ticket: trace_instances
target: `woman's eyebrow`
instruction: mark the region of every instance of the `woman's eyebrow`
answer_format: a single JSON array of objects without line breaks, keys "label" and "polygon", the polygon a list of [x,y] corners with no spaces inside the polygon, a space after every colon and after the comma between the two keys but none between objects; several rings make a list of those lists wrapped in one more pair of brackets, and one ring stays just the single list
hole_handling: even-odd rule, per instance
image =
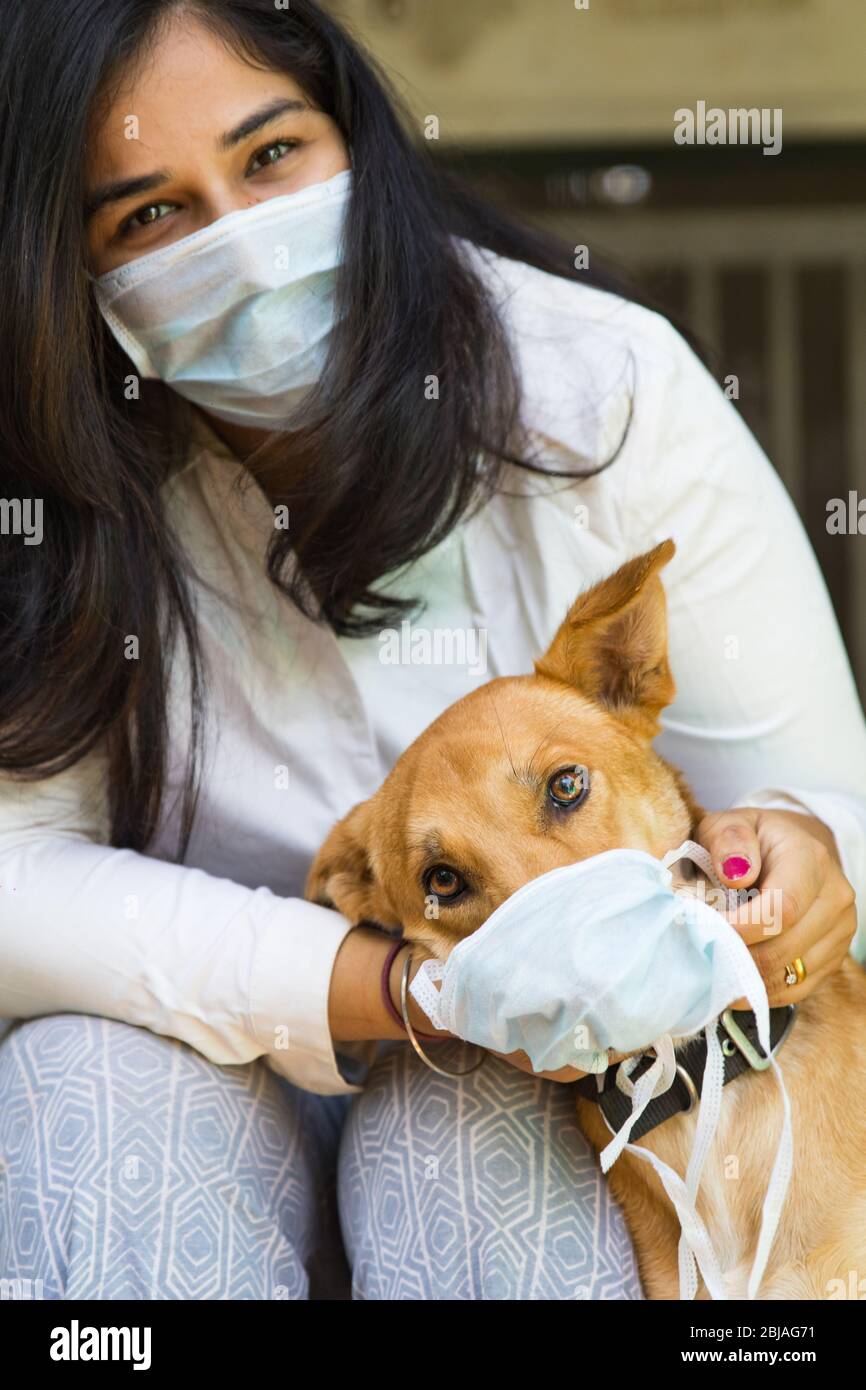
[{"label": "woman's eyebrow", "polygon": [[229,150],[274,118],[288,112],[302,112],[312,109],[306,100],[279,98],[260,108],[247,117],[236,126],[219,137],[217,144],[220,149]]},{"label": "woman's eyebrow", "polygon": [[159,170],[149,174],[110,182],[97,187],[91,195],[86,198],[84,206],[85,221],[89,222],[102,208],[111,203],[125,200],[143,193],[152,191],[168,182],[171,176],[167,171]]},{"label": "woman's eyebrow", "polygon": [[[97,187],[85,202],[85,220],[90,221],[101,209],[109,204],[154,191],[171,179],[170,173],[164,170],[157,170],[148,174],[126,179],[115,180]],[[312,109],[306,100],[279,98],[258,109],[230,130],[223,133],[217,140],[217,148],[226,151],[234,147],[278,115],[308,111]]]}]

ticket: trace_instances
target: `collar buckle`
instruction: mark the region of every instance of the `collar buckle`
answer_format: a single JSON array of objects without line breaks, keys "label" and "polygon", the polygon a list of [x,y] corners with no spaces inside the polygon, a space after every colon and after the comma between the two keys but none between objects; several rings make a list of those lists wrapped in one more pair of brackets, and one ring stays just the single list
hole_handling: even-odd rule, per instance
[{"label": "collar buckle", "polygon": [[731,1008],[724,1010],[720,1017],[721,1024],[728,1036],[752,1069],[759,1071],[766,1070],[787,1037],[793,1024],[796,1006],[792,1004],[786,1006],[788,1014],[783,1030],[767,1056],[762,1055],[737,1023]]}]

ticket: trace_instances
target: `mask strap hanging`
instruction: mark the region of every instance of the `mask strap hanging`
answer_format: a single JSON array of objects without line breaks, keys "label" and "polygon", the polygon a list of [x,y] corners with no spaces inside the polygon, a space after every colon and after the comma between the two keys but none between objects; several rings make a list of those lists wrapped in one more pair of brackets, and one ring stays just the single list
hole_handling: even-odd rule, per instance
[{"label": "mask strap hanging", "polygon": [[773,1057],[770,1062],[780,1089],[783,1106],[782,1126],[773,1167],[762,1209],[761,1229],[755,1256],[748,1283],[747,1296],[751,1301],[756,1298],[777,1230],[793,1169],[793,1140],[790,1102],[780,1067]]},{"label": "mask strap hanging", "polygon": [[[683,1237],[696,1260],[705,1284],[713,1300],[726,1302],[727,1296],[721,1270],[707,1230],[690,1198],[685,1184],[676,1172],[649,1150],[629,1143],[625,1151],[647,1162],[655,1169],[677,1213]],[[681,1296],[686,1296],[681,1287]]]},{"label": "mask strap hanging", "polygon": [[[703,1076],[698,1120],[692,1150],[687,1168],[685,1182],[687,1195],[692,1208],[696,1210],[697,1196],[704,1167],[715,1137],[720,1119],[724,1078],[724,1058],[719,1041],[716,1023],[711,1023],[705,1029],[707,1053]],[[678,1252],[681,1298],[690,1301],[696,1296],[698,1284],[695,1255],[682,1232]]]},{"label": "mask strap hanging", "polygon": [[[696,1201],[703,1170],[720,1121],[724,1076],[724,1062],[715,1022],[706,1027],[707,1052],[697,1126],[685,1180],[648,1150],[628,1143],[625,1150],[650,1163],[659,1176],[681,1224],[678,1258],[681,1299],[692,1300],[697,1292],[697,1267],[713,1300],[726,1301],[727,1297],[721,1269],[705,1226],[697,1212]],[[793,1168],[793,1141],[790,1103],[782,1073],[774,1058],[770,1061],[780,1089],[783,1106],[782,1128],[762,1209],[761,1228],[747,1287],[747,1298],[755,1299],[761,1284],[778,1227]],[[662,860],[666,869],[683,857],[694,861],[716,887],[720,886],[709,855],[703,847],[689,840]],[[766,1000],[763,1009],[756,1008],[763,1047],[770,1048]],[[737,894],[728,889],[728,906],[735,906]],[[744,993],[749,982],[742,980]]]},{"label": "mask strap hanging", "polygon": [[[793,1164],[793,1141],[790,1103],[781,1070],[774,1058],[770,1061],[780,1090],[783,1107],[782,1127],[772,1170],[762,1209],[761,1229],[747,1288],[747,1298],[755,1299],[764,1275],[792,1174]],[[687,1186],[691,1189],[689,1178],[693,1164],[699,1163],[694,1172],[696,1196],[706,1152],[699,1154],[700,1140],[706,1102],[711,1098],[720,1111],[722,1088],[714,1070],[709,1088],[711,1055],[708,1045],[698,1129],[687,1175]],[[715,873],[711,857],[706,849],[693,841],[688,841],[664,857],[663,864],[668,868],[680,858],[688,858],[697,864],[715,887],[722,887]],[[736,890],[725,889],[729,909],[737,905],[738,898]],[[762,1046],[769,1050],[769,1020],[765,1021],[766,1037],[760,1037]],[[711,1133],[708,1123],[707,1133],[711,1139],[718,1121],[716,1115]],[[723,1061],[719,1052],[720,1074],[723,1083]],[[761,1015],[763,1011],[755,1009],[761,1033]],[[712,1029],[716,1048],[719,1044]],[[681,1274],[683,1241],[681,1240]],[[710,1033],[708,1028],[707,1037],[709,1045]],[[744,992],[748,982],[743,981]]]},{"label": "mask strap hanging", "polygon": [[681,1231],[678,1259],[680,1263],[680,1297],[691,1300],[698,1290],[697,1264],[712,1297],[722,1301],[727,1297],[721,1272],[708,1232],[695,1208],[695,1194],[720,1116],[724,1060],[716,1037],[717,1058],[708,1078],[711,1090],[720,1091],[716,1100],[708,1095],[709,1106],[704,1113],[702,1104],[686,1181],[652,1152],[627,1142],[633,1128],[655,1094],[661,1094],[670,1087],[676,1072],[672,1042],[668,1036],[656,1042],[657,1059],[632,1088],[631,1114],[601,1154],[602,1173],[606,1173],[624,1150],[651,1164],[662,1181],[663,1187],[676,1209]]},{"label": "mask strap hanging", "polygon": [[655,1095],[664,1093],[672,1085],[676,1075],[676,1065],[672,1040],[666,1035],[655,1043],[656,1059],[636,1083],[631,1083],[632,1109],[627,1119],[599,1156],[602,1170],[605,1174],[628,1144],[632,1128]]},{"label": "mask strap hanging", "polygon": [[[600,1155],[601,1170],[606,1173],[624,1149],[652,1165],[657,1173],[677,1213],[682,1233],[678,1252],[681,1299],[693,1299],[698,1287],[697,1265],[713,1298],[719,1300],[726,1298],[721,1270],[706,1228],[697,1212],[695,1197],[705,1160],[711,1146],[720,1113],[723,1072],[723,1056],[716,1038],[717,1058],[708,1077],[712,1054],[709,1050],[704,1082],[709,1082],[711,1091],[718,1090],[718,1098],[706,1097],[710,1103],[705,1113],[702,1101],[695,1141],[685,1183],[676,1172],[650,1151],[628,1142],[632,1128],[655,1094],[660,1094],[671,1085],[676,1072],[672,1040],[667,1036],[656,1042],[657,1059],[632,1088],[632,1113]],[[707,1030],[715,1032],[714,1025]]]}]

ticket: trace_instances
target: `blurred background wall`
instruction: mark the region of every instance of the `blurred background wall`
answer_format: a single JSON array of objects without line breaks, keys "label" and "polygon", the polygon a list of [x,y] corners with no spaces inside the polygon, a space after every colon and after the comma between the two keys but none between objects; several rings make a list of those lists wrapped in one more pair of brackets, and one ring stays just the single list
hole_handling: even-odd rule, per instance
[{"label": "blurred background wall", "polygon": [[[825,573],[862,693],[866,694],[866,12],[864,0],[394,0],[331,0],[329,7],[379,59],[417,121],[419,140],[438,125],[435,154],[468,175],[502,204],[582,245],[627,275],[701,339],[718,380],[739,379],[738,406],[784,479],[800,511]],[[766,156],[760,144],[679,144],[674,141],[675,110],[706,108],[782,109],[782,149]],[[848,534],[828,530],[828,502],[843,499]]]}]

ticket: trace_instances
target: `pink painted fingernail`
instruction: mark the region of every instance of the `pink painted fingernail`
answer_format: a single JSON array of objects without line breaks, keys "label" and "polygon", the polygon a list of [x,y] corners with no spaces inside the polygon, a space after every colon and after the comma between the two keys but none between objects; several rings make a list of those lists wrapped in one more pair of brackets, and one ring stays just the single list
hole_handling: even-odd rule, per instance
[{"label": "pink painted fingernail", "polygon": [[731,879],[738,879],[747,875],[751,867],[751,863],[748,857],[740,855],[731,855],[722,862],[722,871],[726,878]]}]

